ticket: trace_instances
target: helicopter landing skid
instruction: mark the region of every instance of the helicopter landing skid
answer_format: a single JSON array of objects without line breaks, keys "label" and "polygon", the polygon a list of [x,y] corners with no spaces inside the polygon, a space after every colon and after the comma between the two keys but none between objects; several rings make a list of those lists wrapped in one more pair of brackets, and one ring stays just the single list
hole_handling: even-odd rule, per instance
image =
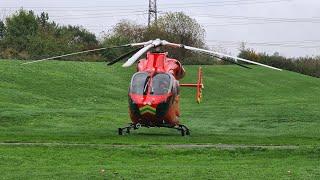
[{"label": "helicopter landing skid", "polygon": [[142,127],[148,127],[146,128],[154,127],[158,127],[158,128],[162,127],[175,129],[179,131],[180,131],[180,132],[182,136],[189,135],[190,135],[190,130],[184,125],[180,124],[176,126],[161,125],[155,126],[151,126],[139,124],[136,124],[130,123],[129,126],[124,127],[122,128],[118,128],[118,133],[119,135],[123,135],[125,133],[130,134],[131,129],[136,130]]},{"label": "helicopter landing skid", "polygon": [[130,123],[129,126],[127,126],[122,128],[118,128],[118,133],[119,135],[123,135],[125,129],[125,133],[130,134],[130,130],[132,129],[135,130],[140,128],[142,126],[139,124],[134,124]]},{"label": "helicopter landing skid", "polygon": [[190,130],[184,125],[180,125],[182,124],[178,125],[178,127],[173,127],[173,128],[178,130],[179,131],[180,131],[182,136],[189,135],[190,135]]}]

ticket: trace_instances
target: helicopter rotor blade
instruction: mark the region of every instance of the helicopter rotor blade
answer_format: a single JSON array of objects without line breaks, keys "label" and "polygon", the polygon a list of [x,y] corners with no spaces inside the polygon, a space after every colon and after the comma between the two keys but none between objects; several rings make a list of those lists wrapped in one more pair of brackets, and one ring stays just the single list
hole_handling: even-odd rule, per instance
[{"label": "helicopter rotor blade", "polygon": [[[212,55],[208,55],[211,57],[218,59],[222,61],[225,61],[230,63],[235,64],[241,67],[248,69],[252,69],[253,68],[244,65],[235,61],[231,60],[227,58],[222,58],[218,56]],[[203,53],[201,52],[199,53],[207,55],[207,53]]]},{"label": "helicopter rotor blade", "polygon": [[118,62],[127,57],[136,53],[141,49],[144,47],[140,47],[138,48],[133,50],[120,56],[107,64],[109,66],[114,64]]},{"label": "helicopter rotor blade", "polygon": [[[177,48],[184,48],[184,49],[198,52],[207,54],[232,63],[240,66],[242,67],[249,68],[251,68],[246,66],[239,63],[237,62],[240,61],[261,66],[281,71],[283,70],[281,69],[260,63],[237,57],[217,52],[199,48],[188,46],[181,44],[172,43],[164,40],[157,39],[144,42],[128,44],[117,46],[101,48],[89,50],[76,52],[68,54],[53,57],[37,60],[24,63],[22,64],[28,64],[35,63],[48,60],[75,55],[85,53],[103,50],[117,48],[125,47],[144,46],[143,48],[139,48],[123,55],[109,63],[107,65],[111,65],[132,54],[134,55],[126,61],[122,66],[124,67],[128,67],[135,63],[142,55],[152,48],[154,48],[160,46],[167,46]],[[227,59],[225,58],[229,58],[235,60],[233,61]]]},{"label": "helicopter rotor blade", "polygon": [[213,51],[211,51],[203,49],[193,47],[189,46],[183,46],[183,48],[190,50],[202,52],[209,54],[212,54],[217,56],[221,58],[225,57],[230,58],[235,60],[235,62],[240,61],[246,62],[248,63],[257,65],[276,70],[282,71],[282,69],[277,68],[267,65],[253,61],[252,61],[245,59],[229,55]]},{"label": "helicopter rotor blade", "polygon": [[44,61],[49,60],[55,59],[59,58],[64,57],[75,55],[91,52],[99,51],[109,49],[113,49],[127,47],[142,46],[146,44],[150,43],[153,41],[149,41],[147,42],[135,43],[122,45],[109,47],[100,48],[88,50],[76,52],[62,55],[51,57],[43,59],[27,62],[22,64],[22,65],[35,63]]},{"label": "helicopter rotor blade", "polygon": [[217,56],[212,56],[223,61],[225,61],[229,62],[233,64],[235,64],[241,67],[248,69],[252,69],[253,68],[244,65],[235,61],[230,60],[226,58],[221,58]]},{"label": "helicopter rotor blade", "polygon": [[[213,55],[217,57],[222,58],[224,57],[234,59],[235,62],[237,63],[239,61],[247,62],[248,63],[257,65],[276,70],[282,71],[282,69],[281,69],[267,65],[253,61],[252,61],[245,59],[229,55],[213,51],[197,48],[189,46],[188,46],[181,44],[171,43],[166,41],[162,41],[162,45],[179,48],[183,48],[189,50],[200,52],[210,55]],[[238,65],[240,64],[239,62]]]},{"label": "helicopter rotor blade", "polygon": [[128,67],[130,66],[139,58],[146,52],[153,47],[153,44],[150,44],[146,46],[141,49],[137,52],[122,65],[122,67]]},{"label": "helicopter rotor blade", "polygon": [[122,65],[122,67],[128,67],[135,63],[144,53],[146,53],[149,49],[162,45],[162,41],[159,39],[155,39],[157,40],[153,40],[146,42],[145,47],[144,47],[137,52]]}]

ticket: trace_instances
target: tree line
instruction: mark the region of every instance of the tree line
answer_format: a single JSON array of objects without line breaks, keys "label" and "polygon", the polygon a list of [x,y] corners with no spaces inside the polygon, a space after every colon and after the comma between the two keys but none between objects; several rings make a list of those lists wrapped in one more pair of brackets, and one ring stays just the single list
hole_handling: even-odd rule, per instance
[{"label": "tree line", "polygon": [[[43,12],[38,16],[32,11],[28,11],[21,9],[3,21],[0,21],[0,58],[5,59],[38,59],[79,51],[103,47],[146,41],[157,38],[166,39],[173,42],[187,44],[199,47],[204,47],[204,37],[205,31],[196,21],[183,13],[169,13],[159,18],[157,23],[149,27],[125,20],[121,21],[115,25],[113,29],[106,33],[102,40],[98,41],[96,36],[81,26],[75,26],[69,25],[65,26],[61,26],[53,21],[50,21],[48,13]],[[109,49],[109,50],[64,58],[64,60],[110,61],[131,49]],[[178,58],[187,63],[195,63],[202,61],[196,59],[202,55],[192,54],[184,50],[174,49],[164,49],[164,51],[169,51],[174,58]],[[202,58],[203,62],[208,59]]]},{"label": "tree line", "polygon": [[240,50],[240,52],[238,56],[242,58],[259,62],[265,64],[269,65],[283,69],[296,72],[307,75],[320,78],[320,56],[314,57],[307,57],[289,58],[282,56],[279,55],[279,53],[275,53],[272,55],[270,55],[266,53],[259,53],[249,48],[245,48]]},{"label": "tree line", "polygon": [[[28,11],[22,9],[0,22],[0,59],[38,59],[85,50],[137,42],[147,41],[155,38],[165,39],[172,42],[184,44],[201,48],[209,49],[205,43],[205,29],[194,19],[181,12],[177,12],[167,13],[159,17],[157,23],[150,26],[142,25],[136,23],[128,20],[123,20],[118,23],[99,40],[95,35],[84,28],[79,26],[66,25],[62,26],[50,20],[48,13],[44,12],[37,16],[33,11]],[[316,77],[320,77],[320,57],[315,57],[287,58],[276,54],[270,55],[263,53],[258,53],[251,49],[242,48],[238,56],[247,59],[263,63],[280,68]],[[184,64],[227,64],[210,57],[181,49],[172,49],[162,48],[163,51],[168,51],[171,57],[179,59]],[[89,61],[109,61],[129,51],[131,49],[113,49],[64,58],[62,60]]]},{"label": "tree line", "polygon": [[0,22],[0,57],[4,59],[31,59],[47,57],[88,48],[94,48],[99,46],[96,36],[85,29],[78,26],[59,26],[57,23],[49,21],[49,15],[44,12],[38,16],[32,11],[21,10],[11,16]]}]

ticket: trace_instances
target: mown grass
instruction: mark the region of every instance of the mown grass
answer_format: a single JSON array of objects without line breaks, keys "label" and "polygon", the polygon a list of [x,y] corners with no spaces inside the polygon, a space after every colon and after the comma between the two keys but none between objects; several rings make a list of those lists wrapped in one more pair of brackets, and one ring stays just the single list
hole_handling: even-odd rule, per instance
[{"label": "mown grass", "polygon": [[190,149],[183,149],[159,147],[142,147],[126,148],[96,147],[40,146],[18,146],[12,147],[2,146],[0,149],[1,158],[0,165],[0,171],[2,178],[26,179],[132,179],[316,179],[320,177],[319,160],[320,162],[319,149],[297,150],[281,150],[249,149],[219,150],[210,148]]},{"label": "mown grass", "polygon": [[[146,129],[138,131],[129,136],[119,137],[116,130],[130,121],[127,111],[127,91],[130,78],[135,68],[125,69],[118,66],[107,67],[104,63],[46,62],[21,66],[22,61],[0,61],[0,124],[0,141],[45,142],[52,141],[139,144],[186,143],[222,143],[253,144],[286,144],[309,145],[319,144],[320,140],[320,105],[320,83],[319,79],[285,71],[281,72],[255,67],[251,71],[233,66],[204,66],[204,81],[205,85],[203,103],[197,106],[194,99],[195,89],[182,89],[181,102],[182,114],[181,121],[192,130],[192,137],[180,137],[177,131],[162,129]],[[187,75],[183,82],[192,82],[196,81],[197,66],[186,66]]]},{"label": "mown grass", "polygon": [[[0,173],[3,178],[59,179],[118,178],[138,178],[158,179],[162,178],[181,179],[185,178],[204,179],[222,178],[231,179],[246,178],[285,179],[317,179],[319,175],[319,151],[315,149],[320,145],[320,83],[319,79],[286,71],[280,72],[253,66],[252,71],[233,66],[203,66],[205,87],[203,102],[199,105],[195,103],[195,89],[181,89],[181,104],[182,114],[181,121],[191,129],[191,136],[182,138],[177,131],[166,129],[142,129],[125,136],[117,136],[117,129],[130,121],[127,111],[127,91],[130,79],[135,68],[125,69],[119,65],[108,67],[104,63],[65,62],[51,61],[21,66],[22,61],[1,60],[0,65],[0,142],[47,142],[93,144],[125,144],[144,145],[144,147],[111,148],[75,147],[18,146],[0,145]],[[273,145],[296,145],[300,148],[293,150],[272,150],[250,149],[223,150],[208,148],[184,149],[157,147],[150,147],[149,144],[218,144],[216,143],[229,144]],[[186,66],[187,76],[182,82],[196,82],[197,66]],[[100,169],[105,169],[105,173],[101,173]]]}]

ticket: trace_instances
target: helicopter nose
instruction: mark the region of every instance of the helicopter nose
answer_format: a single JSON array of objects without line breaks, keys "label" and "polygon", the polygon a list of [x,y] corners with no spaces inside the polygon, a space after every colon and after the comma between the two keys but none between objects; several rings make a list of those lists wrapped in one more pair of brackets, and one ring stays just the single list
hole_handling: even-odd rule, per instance
[{"label": "helicopter nose", "polygon": [[150,116],[150,115],[152,116],[156,116],[156,107],[154,107],[155,105],[150,104],[152,103],[142,103],[144,104],[140,106],[139,109],[140,115],[143,116],[147,115]]},{"label": "helicopter nose", "polygon": [[150,102],[143,102],[143,105],[151,105],[153,103],[149,101]]},{"label": "helicopter nose", "polygon": [[165,114],[168,112],[169,108],[169,103],[165,102],[164,102],[157,104],[156,113],[157,118],[158,117],[162,117],[166,115]]}]

